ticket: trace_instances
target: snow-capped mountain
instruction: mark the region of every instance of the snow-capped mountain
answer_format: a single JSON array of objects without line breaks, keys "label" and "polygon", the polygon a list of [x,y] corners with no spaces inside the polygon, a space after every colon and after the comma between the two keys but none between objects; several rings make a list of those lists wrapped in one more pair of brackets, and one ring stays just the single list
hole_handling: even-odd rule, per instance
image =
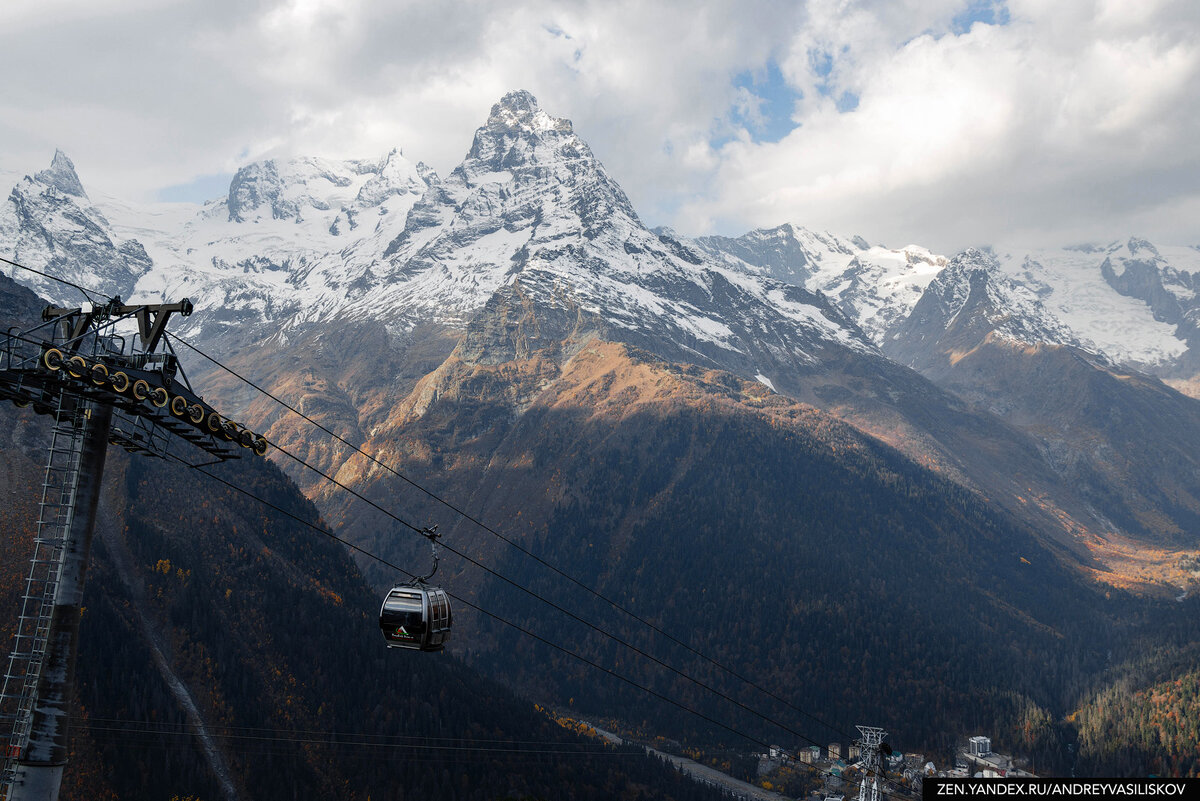
[{"label": "snow-capped mountain", "polygon": [[[1166,378],[1191,378],[1197,374],[1200,337],[1196,335],[1200,255],[1194,248],[1158,248],[1143,240],[1012,255],[971,248],[949,260],[912,247],[891,251],[787,226],[730,240],[708,237],[698,244],[749,271],[767,272],[829,294],[893,360],[915,369],[943,389],[1025,433],[1062,486],[1046,493],[1024,475],[1030,462],[1015,458],[1008,465],[1022,485],[1017,502],[1075,511],[1051,513],[1068,522],[1068,530],[1100,533],[1086,547],[1119,572],[1126,569],[1123,556],[1113,557],[1102,544],[1113,530],[1158,544],[1192,544],[1200,522],[1200,490],[1188,476],[1200,475],[1195,453],[1200,434],[1200,406],[1136,370],[1149,371]],[[1177,383],[1194,393],[1195,384]]]},{"label": "snow-capped mountain", "polygon": [[[443,180],[396,150],[376,160],[293,159],[258,162],[238,170],[225,197],[203,204],[138,205],[107,197],[89,200],[67,157],[58,153],[49,169],[20,181],[0,214],[0,235],[16,259],[104,291],[147,301],[191,297],[198,310],[174,329],[220,347],[231,363],[312,410],[356,440],[390,447],[441,398],[478,399],[480,386],[520,387],[471,410],[461,430],[481,433],[492,415],[520,416],[595,339],[613,345],[604,352],[614,361],[663,360],[697,376],[711,370],[716,393],[732,373],[824,410],[1032,520],[1067,531],[1102,530],[1117,513],[1097,513],[1067,469],[1077,443],[1022,427],[1034,406],[1004,395],[1053,374],[1031,372],[1023,348],[981,349],[995,340],[1087,354],[1078,380],[1094,382],[1110,362],[1188,376],[1188,338],[1196,323],[1197,258],[1193,250],[1157,248],[1138,240],[1106,247],[1009,255],[974,249],[949,259],[917,245],[894,249],[787,225],[730,238],[684,239],[667,230],[650,231],[568,120],[552,117],[526,92],[512,92],[495,105],[464,158]],[[345,460],[233,385],[213,385],[238,414],[332,468]],[[999,389],[967,372],[996,365],[1009,377]],[[1114,467],[1113,478],[1086,490],[1111,497],[1126,475]],[[1144,494],[1135,499],[1148,519],[1167,502]],[[1042,393],[1038,413],[1079,395]],[[1174,407],[1150,404],[1148,384],[1136,382],[1140,410]],[[1090,409],[1077,419],[1057,415],[1076,430],[1098,420]],[[63,303],[63,289],[18,276]],[[1033,511],[1022,497],[1051,499]]]},{"label": "snow-capped mountain", "polygon": [[[1195,444],[1200,441],[1200,403],[1108,357],[1084,331],[1110,344],[1109,352],[1153,357],[1156,331],[1160,342],[1183,344],[1161,328],[1133,323],[1151,312],[1145,304],[1121,295],[1101,278],[1094,259],[1072,272],[1057,260],[1056,271],[1042,269],[1037,275],[1015,276],[992,253],[970,250],[956,256],[928,288],[907,319],[891,330],[883,348],[890,358],[910,366],[956,396],[1022,430],[1035,442],[1043,458],[1100,521],[1087,527],[1103,531],[1118,530],[1157,544],[1191,547],[1200,528],[1200,465]],[[1113,313],[1111,333],[1103,331],[1104,313]],[[1069,279],[1077,281],[1074,294],[1063,290]],[[1034,269],[1031,258],[1022,261],[1024,271]],[[1124,303],[1129,317],[1119,316]]]},{"label": "snow-capped mountain", "polygon": [[998,260],[990,253],[976,249],[969,249],[954,257],[929,285],[909,314],[897,322],[885,334],[884,349],[892,358],[920,369],[927,355],[947,349],[947,332],[953,332],[957,342],[971,338],[970,346],[989,333],[1022,343],[1034,344],[1039,342],[1087,347],[1074,330],[1047,309],[1036,288],[1020,282],[1001,270]]},{"label": "snow-capped mountain", "polygon": [[1135,238],[1102,246],[1083,246],[1033,252],[1019,256],[1004,254],[999,256],[1000,269],[1012,282],[1019,283],[1036,294],[1046,312],[1058,319],[1082,348],[1101,354],[1116,364],[1169,376],[1194,368],[1194,361],[1186,356],[1190,344],[1197,342],[1195,293],[1190,287],[1194,275],[1200,274],[1200,252],[1186,247],[1162,248],[1162,254],[1145,240]]},{"label": "snow-capped mountain", "polygon": [[817,352],[826,347],[847,347],[865,352],[875,351],[853,324],[819,296],[783,282],[730,269],[666,236],[649,231],[640,221],[627,198],[574,131],[569,121],[549,116],[527,92],[513,92],[494,107],[486,124],[478,130],[468,156],[443,182],[431,188],[413,208],[404,231],[383,250],[384,262],[371,262],[372,284],[359,301],[394,316],[423,314],[452,325],[466,319],[499,290],[513,287],[545,306],[577,311],[612,336],[666,356],[726,366],[748,376],[771,374],[774,362],[813,363]]},{"label": "snow-capped mountain", "polygon": [[1192,287],[1200,276],[1200,253],[1191,248],[1164,248],[1162,253],[1148,242],[1134,238],[1125,243],[1046,250],[1014,255],[970,250],[956,256],[931,284],[906,317],[888,327],[880,344],[888,354],[913,365],[922,340],[939,339],[962,315],[964,307],[980,310],[986,297],[986,313],[971,324],[985,327],[997,336],[1028,345],[1042,343],[1073,346],[1097,355],[1112,364],[1169,377],[1185,377],[1196,373],[1196,358],[1189,345],[1200,342],[1196,322],[1200,307]]},{"label": "snow-capped mountain", "polygon": [[[924,328],[911,318],[920,305],[919,317],[949,326],[973,285],[991,295],[996,334],[1028,344],[1045,343],[1079,346],[1113,363],[1167,377],[1190,377],[1200,368],[1200,333],[1200,250],[1195,247],[1159,247],[1139,238],[1109,244],[999,253],[972,249],[950,260],[914,244],[895,250],[787,224],[771,229],[753,231],[739,238],[701,237],[693,245],[734,268],[775,277],[824,294],[886,352],[912,350],[913,343],[902,342]],[[925,336],[940,336],[940,332],[925,330]]]},{"label": "snow-capped mountain", "polygon": [[587,326],[666,357],[724,367],[769,384],[782,366],[815,365],[827,347],[879,354],[854,323],[821,295],[764,274],[744,270],[643,226],[625,195],[566,120],[547,115],[528,92],[512,92],[495,105],[462,163],[443,180],[394,151],[379,161],[334,162],[318,159],[261,162],[243,167],[233,179],[227,197],[191,209],[186,219],[157,206],[149,215],[130,205],[108,200],[114,234],[142,241],[154,264],[136,283],[139,297],[191,297],[198,311],[187,323],[193,333],[247,339],[336,319],[377,320],[399,335],[425,322],[463,329],[497,292],[512,292],[587,319]]},{"label": "snow-capped mountain", "polygon": [[818,233],[799,226],[785,224],[772,229],[759,229],[737,238],[710,236],[697,239],[696,246],[732,267],[756,273],[763,273],[825,295],[844,313],[856,322],[877,346],[882,344],[887,330],[910,312],[929,283],[947,263],[947,259],[917,245],[894,249],[871,245],[860,237],[844,239],[827,232]]},{"label": "snow-capped mountain", "polygon": [[[117,237],[105,216],[89,199],[70,159],[57,150],[50,167],[18,182],[0,208],[0,253],[12,260],[107,294],[129,297],[136,281],[151,269],[152,263],[144,248],[136,240]],[[77,290],[28,272],[13,276],[47,298],[63,304],[76,304],[84,299]]]},{"label": "snow-capped mountain", "polygon": [[380,159],[343,161],[311,158],[253,163],[237,171],[226,197],[198,207],[181,204],[159,204],[149,209],[106,199],[116,230],[143,241],[156,267],[136,285],[141,297],[191,297],[201,311],[192,326],[217,330],[269,323],[281,325],[300,314],[311,314],[345,303],[351,282],[346,256],[357,248],[381,248],[403,228],[410,208],[438,177],[423,164],[410,162],[397,150]]},{"label": "snow-capped mountain", "polygon": [[[510,285],[568,302],[639,344],[671,342],[670,355],[738,367],[741,374],[770,376],[770,362],[783,353],[810,360],[816,339],[869,349],[861,335],[895,355],[912,350],[917,321],[910,319],[928,292],[921,314],[966,298],[971,281],[987,286],[998,312],[997,333],[1019,341],[1076,345],[1125,366],[1186,379],[1200,368],[1188,345],[1200,342],[1200,251],[1189,247],[1163,248],[1135,238],[1120,244],[1007,254],[964,254],[952,261],[917,245],[893,249],[788,224],[734,238],[711,236],[689,241],[667,230],[649,231],[568,121],[547,115],[527,92],[513,92],[496,105],[464,160],[444,181],[396,150],[377,160],[339,161],[311,158],[253,163],[237,171],[226,197],[204,204],[132,204],[104,196],[91,201],[67,156],[57,152],[50,168],[19,181],[0,211],[0,231],[11,257],[105,292],[151,298],[190,296],[202,311],[189,323],[193,334],[243,336],[262,323],[278,330],[351,315],[382,320],[396,333],[428,321],[461,329],[495,292]],[[71,303],[76,293],[42,279],[24,278],[46,296]]]}]

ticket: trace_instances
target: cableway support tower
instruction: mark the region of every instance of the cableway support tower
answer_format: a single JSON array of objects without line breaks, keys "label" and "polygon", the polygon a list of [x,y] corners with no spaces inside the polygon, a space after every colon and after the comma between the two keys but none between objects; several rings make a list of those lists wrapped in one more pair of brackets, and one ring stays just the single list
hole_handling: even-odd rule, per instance
[{"label": "cableway support tower", "polygon": [[860,735],[859,744],[861,748],[860,764],[862,775],[859,788],[858,801],[881,801],[881,777],[883,773],[881,751],[891,752],[884,741],[887,734],[882,728],[857,725]]},{"label": "cableway support tower", "polygon": [[99,304],[89,302],[75,308],[46,307],[41,324],[0,335],[0,398],[50,417],[53,422],[41,485],[32,555],[11,652],[0,689],[0,796],[7,801],[54,801],[57,797],[69,749],[69,717],[83,593],[108,443],[139,454],[181,458],[177,452],[199,449],[211,463],[267,450],[266,439],[217,413],[192,390],[164,333],[171,314],[190,315],[192,303],[126,305],[118,296]]}]

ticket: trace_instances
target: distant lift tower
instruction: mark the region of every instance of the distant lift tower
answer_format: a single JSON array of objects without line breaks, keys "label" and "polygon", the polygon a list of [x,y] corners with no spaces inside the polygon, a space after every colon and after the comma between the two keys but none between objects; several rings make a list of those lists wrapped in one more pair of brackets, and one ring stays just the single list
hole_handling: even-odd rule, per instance
[{"label": "distant lift tower", "polygon": [[11,655],[0,692],[0,795],[9,801],[55,801],[68,755],[68,723],[83,592],[107,446],[110,441],[132,452],[161,457],[200,450],[214,463],[249,453],[265,454],[268,443],[260,436],[221,416],[193,392],[163,332],[171,314],[190,315],[192,303],[125,305],[118,296],[102,304],[86,303],[77,308],[46,307],[42,323],[20,333],[12,329],[0,336],[0,398],[52,417],[53,425],[42,486],[33,554]]},{"label": "distant lift tower", "polygon": [[862,770],[858,801],[881,801],[880,779],[882,772],[881,750],[891,751],[884,742],[887,734],[882,728],[860,726],[856,726],[860,734],[860,742],[861,749],[860,766]]}]

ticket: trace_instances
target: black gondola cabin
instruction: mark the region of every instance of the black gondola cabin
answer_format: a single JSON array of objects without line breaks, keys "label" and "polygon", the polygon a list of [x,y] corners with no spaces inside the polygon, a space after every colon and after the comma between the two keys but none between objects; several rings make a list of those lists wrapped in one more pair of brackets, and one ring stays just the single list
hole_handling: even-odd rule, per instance
[{"label": "black gondola cabin", "polygon": [[450,636],[452,617],[448,594],[440,588],[410,585],[403,585],[392,588],[385,598],[380,611],[380,627],[389,648],[403,648],[425,651],[441,651]]}]

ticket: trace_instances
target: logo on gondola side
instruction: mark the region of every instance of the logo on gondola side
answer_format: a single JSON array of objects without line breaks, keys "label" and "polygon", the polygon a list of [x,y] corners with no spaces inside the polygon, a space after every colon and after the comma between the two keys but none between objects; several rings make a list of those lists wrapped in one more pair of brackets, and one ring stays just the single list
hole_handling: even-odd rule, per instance
[{"label": "logo on gondola side", "polygon": [[404,638],[413,639],[413,635],[407,632],[407,631],[403,625],[396,629],[394,636],[397,637],[402,637]]}]

